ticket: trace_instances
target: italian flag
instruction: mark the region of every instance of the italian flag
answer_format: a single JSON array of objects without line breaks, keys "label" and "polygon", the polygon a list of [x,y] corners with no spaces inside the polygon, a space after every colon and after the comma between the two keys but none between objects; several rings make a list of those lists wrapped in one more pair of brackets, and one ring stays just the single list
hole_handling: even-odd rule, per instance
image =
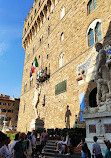
[{"label": "italian flag", "polygon": [[35,57],[33,62],[32,65],[30,73],[30,77],[33,75],[31,74],[35,72],[35,68],[39,66],[38,65],[37,58]]}]

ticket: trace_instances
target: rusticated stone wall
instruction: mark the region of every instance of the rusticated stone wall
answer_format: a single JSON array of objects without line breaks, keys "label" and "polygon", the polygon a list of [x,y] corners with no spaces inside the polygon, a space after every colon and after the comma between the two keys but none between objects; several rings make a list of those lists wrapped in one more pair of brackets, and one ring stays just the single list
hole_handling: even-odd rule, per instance
[{"label": "rusticated stone wall", "polygon": [[[34,86],[35,86],[37,73],[40,68],[41,62],[44,70],[46,66],[49,71],[49,63],[50,65],[50,79],[40,84],[41,93],[40,96],[40,101],[38,105],[38,111],[40,118],[44,120],[45,128],[65,128],[65,115],[67,104],[71,112],[70,122],[70,126],[73,127],[75,120],[75,115],[78,115],[78,127],[85,127],[85,122],[80,122],[79,115],[80,109],[79,94],[84,92],[85,96],[85,105],[89,105],[89,94],[97,85],[93,82],[94,76],[93,72],[95,68],[96,56],[97,54],[95,50],[94,45],[88,48],[87,35],[87,30],[90,24],[96,19],[100,19],[102,28],[102,39],[99,41],[105,44],[111,44],[111,38],[105,34],[109,34],[111,27],[110,28],[111,12],[111,0],[97,0],[97,7],[92,13],[88,15],[87,8],[88,0],[61,0],[51,1],[52,5],[45,18],[45,13],[44,15],[43,23],[38,22],[38,16],[41,20],[40,14],[42,10],[44,14],[44,6],[50,3],[44,0],[39,6],[39,1],[35,1],[33,7],[30,11],[27,18],[24,23],[23,44],[25,51],[24,70],[23,75],[20,105],[18,125],[18,131],[26,131],[30,130],[30,124],[35,115],[32,104],[35,89]],[[33,85],[30,89],[30,75],[29,77],[32,62],[33,62],[35,55],[39,65],[33,74]],[[55,86],[65,80],[67,80],[66,91],[60,94],[55,95]],[[78,80],[80,73],[79,75],[78,67],[83,64],[88,62],[89,60],[89,65],[87,65],[87,71],[82,76],[80,80]],[[59,69],[59,57],[62,52],[64,52],[64,62],[63,66]],[[64,17],[60,20],[60,12],[62,7],[65,7],[65,13]],[[60,38],[62,31],[64,34],[64,40],[61,42]],[[24,91],[24,86],[27,81],[27,88],[25,93]],[[50,35],[47,34],[48,26],[50,26]],[[42,34],[43,40],[40,46],[40,38]],[[34,45],[36,45],[34,55],[33,53],[33,49]],[[44,101],[44,94],[45,96],[45,106],[42,105]],[[27,59],[28,53],[30,53],[28,61]],[[35,9],[37,9],[37,12],[35,16]],[[29,21],[29,26],[27,25]],[[41,25],[39,29],[39,24]],[[33,29],[35,31],[33,34]],[[48,54],[48,59],[46,58]]]}]

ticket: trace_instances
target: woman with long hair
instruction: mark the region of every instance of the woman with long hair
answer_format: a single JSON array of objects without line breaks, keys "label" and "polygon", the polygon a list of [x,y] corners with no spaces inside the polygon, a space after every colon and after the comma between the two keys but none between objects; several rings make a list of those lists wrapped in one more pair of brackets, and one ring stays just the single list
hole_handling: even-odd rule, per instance
[{"label": "woman with long hair", "polygon": [[87,145],[87,143],[86,143],[84,138],[82,138],[81,141],[77,147],[81,147],[82,149],[82,158],[91,158],[91,155]]}]

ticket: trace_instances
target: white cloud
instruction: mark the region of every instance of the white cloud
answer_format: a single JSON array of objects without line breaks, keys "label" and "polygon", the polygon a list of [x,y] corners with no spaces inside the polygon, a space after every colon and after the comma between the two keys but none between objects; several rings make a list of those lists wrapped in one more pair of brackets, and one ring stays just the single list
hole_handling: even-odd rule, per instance
[{"label": "white cloud", "polygon": [[2,56],[5,52],[7,50],[7,46],[5,42],[1,42],[0,45],[0,56]]}]

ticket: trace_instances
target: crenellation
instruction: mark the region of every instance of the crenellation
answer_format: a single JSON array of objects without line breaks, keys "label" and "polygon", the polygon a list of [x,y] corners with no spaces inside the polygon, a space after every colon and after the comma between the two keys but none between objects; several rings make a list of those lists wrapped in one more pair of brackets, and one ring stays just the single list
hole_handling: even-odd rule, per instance
[{"label": "crenellation", "polygon": [[[26,22],[24,26],[26,29],[26,27],[28,28],[24,31],[23,35],[23,45],[25,46],[22,46],[26,49],[27,48],[26,45],[28,45],[29,44],[24,44],[25,43],[24,40],[25,40],[29,37],[26,37],[28,33],[29,27],[31,30],[33,26],[36,21],[38,28],[39,26],[38,30],[38,32],[41,26],[42,26],[45,21],[45,20],[49,15],[51,11],[51,4],[53,4],[54,7],[55,5],[55,1],[53,1],[53,3],[50,2],[52,1],[48,0],[47,2],[47,4],[45,0],[41,1],[41,5],[38,10],[36,14],[36,10],[32,7],[31,9],[29,14],[28,12],[27,19],[27,24]],[[34,15],[35,15],[33,20],[31,23],[29,18],[31,16],[29,15],[33,12],[31,11],[35,12]],[[37,21],[36,19],[37,16]],[[46,13],[47,11],[47,15]],[[29,26],[26,26],[27,25]]]}]

